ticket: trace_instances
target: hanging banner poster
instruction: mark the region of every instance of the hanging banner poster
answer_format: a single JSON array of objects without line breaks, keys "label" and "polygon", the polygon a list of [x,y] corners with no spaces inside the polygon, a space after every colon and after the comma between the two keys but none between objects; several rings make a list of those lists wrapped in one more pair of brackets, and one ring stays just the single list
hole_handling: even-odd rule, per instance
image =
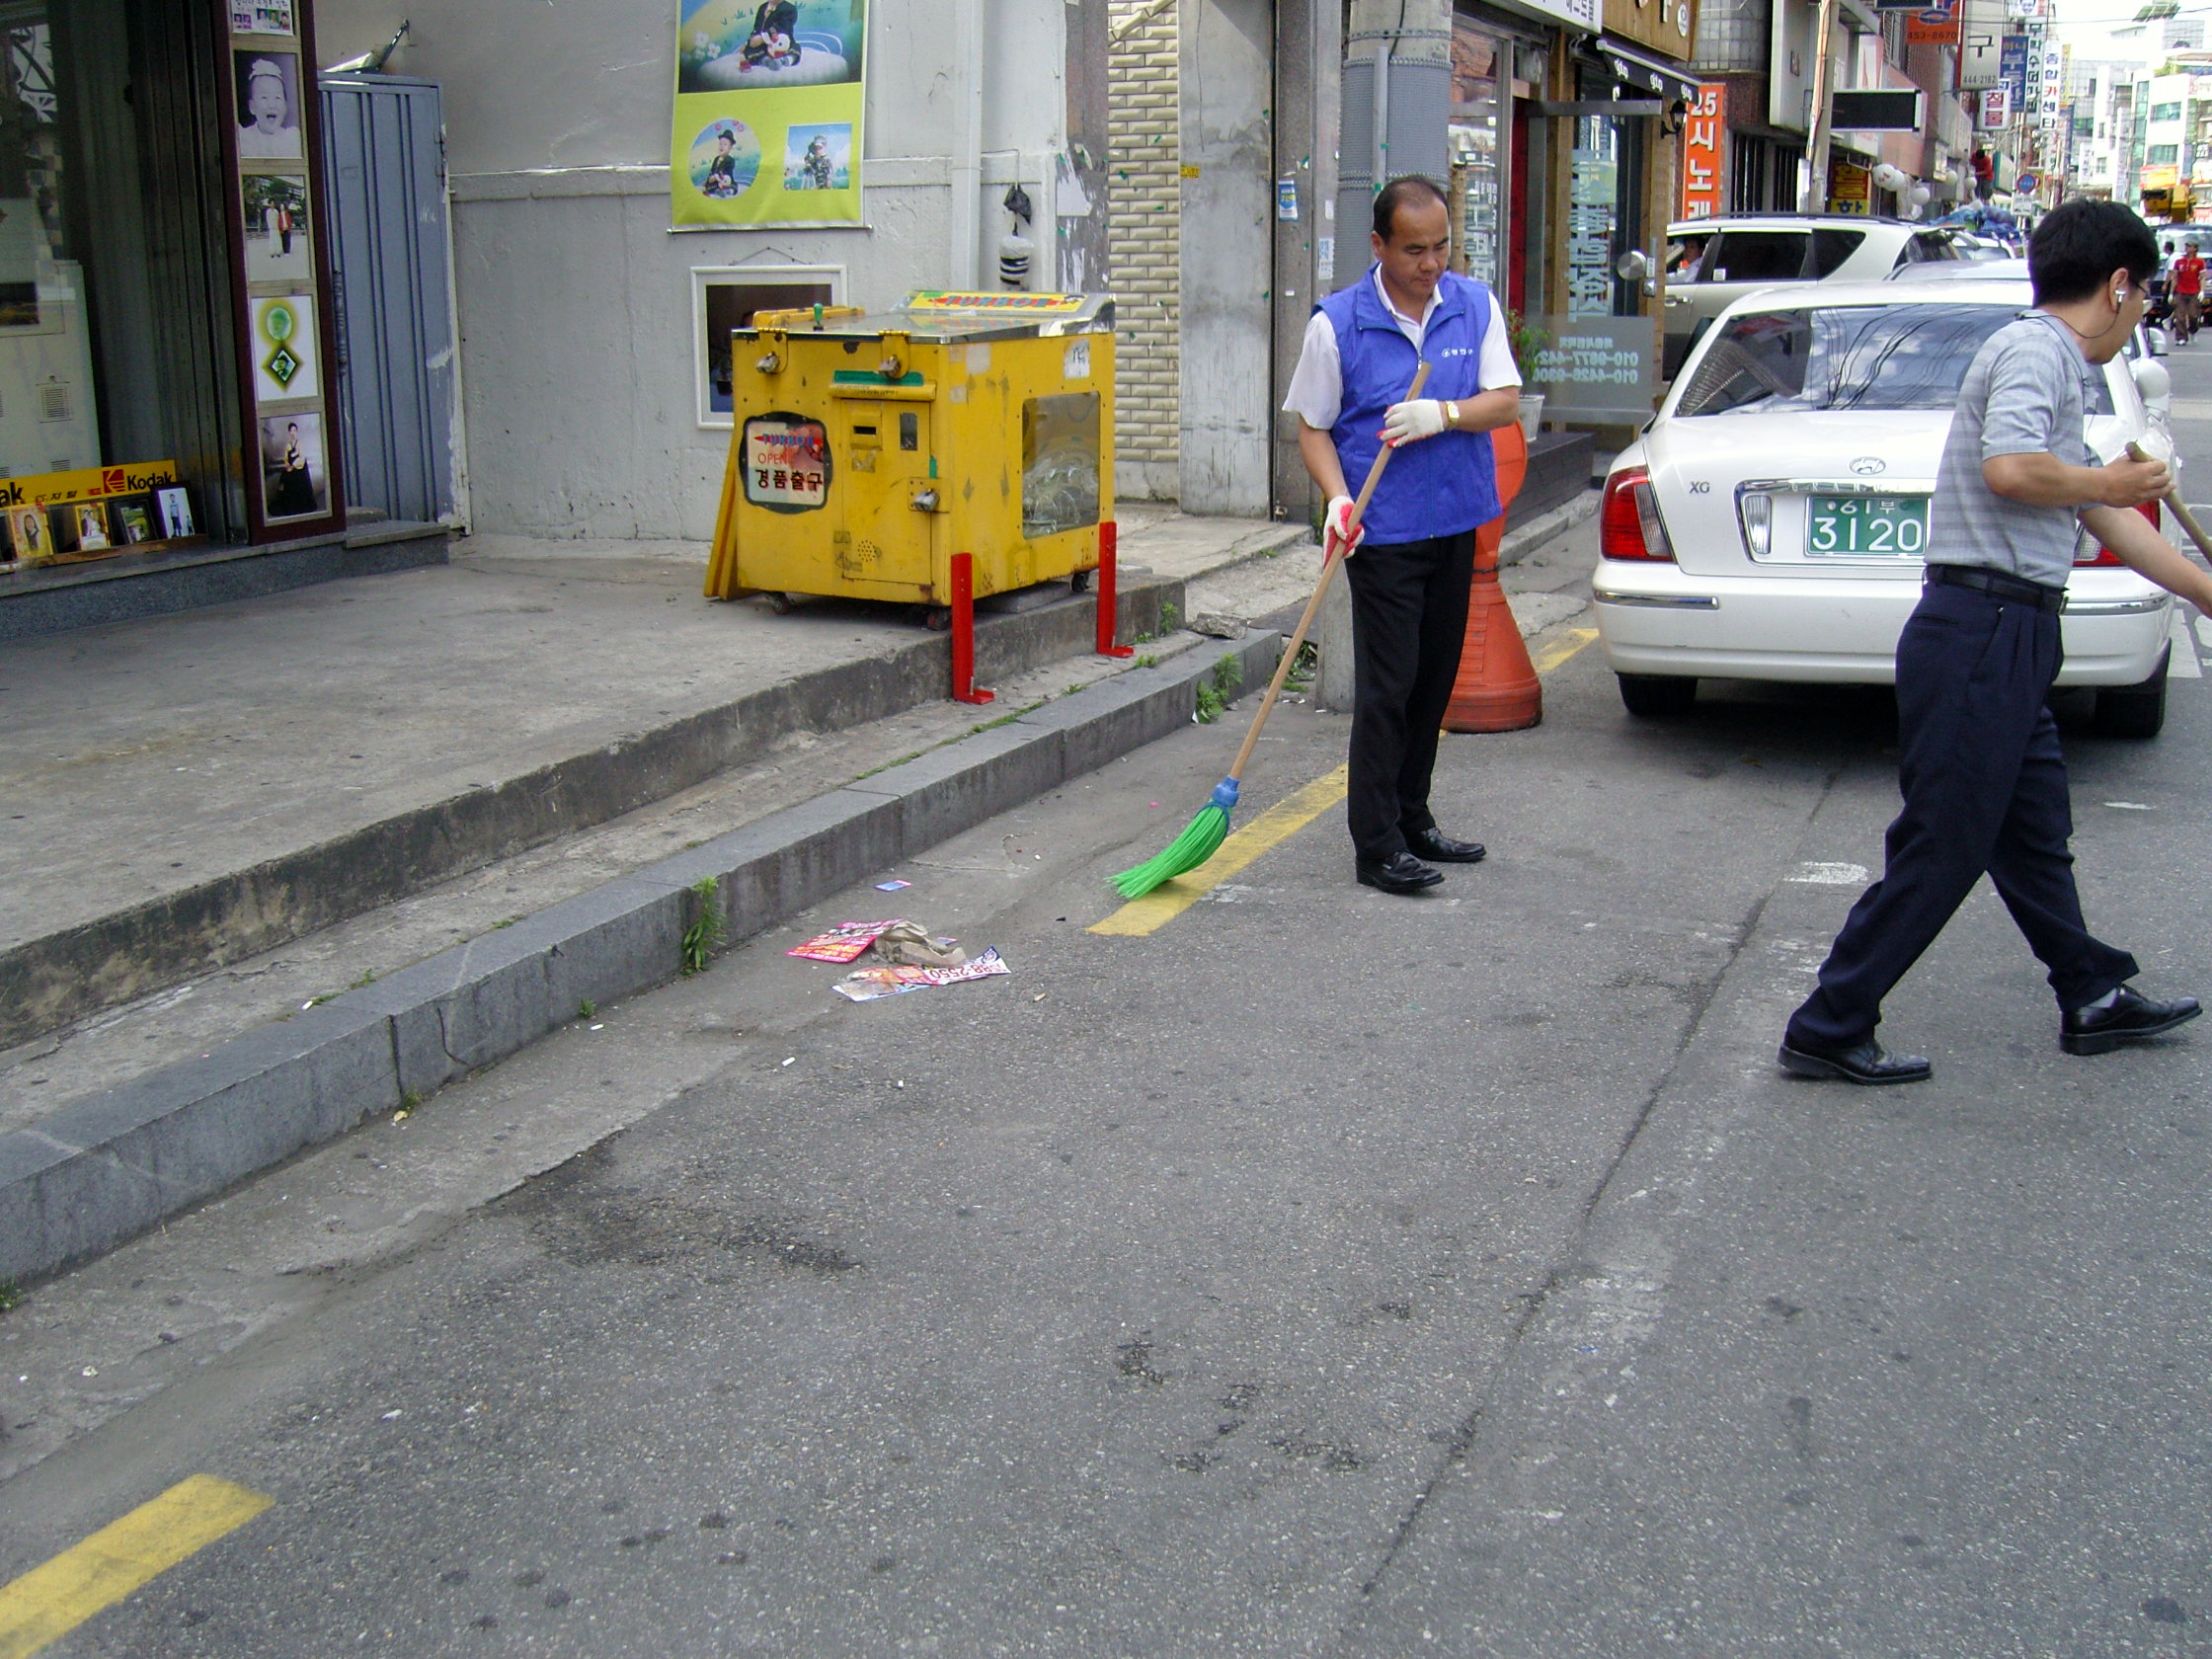
[{"label": "hanging banner poster", "polygon": [[785,224],[855,224],[860,220],[865,0],[683,0],[678,28],[672,162],[672,224],[678,228]]},{"label": "hanging banner poster", "polygon": [[1726,83],[1700,83],[1697,100],[1690,106],[1684,118],[1682,163],[1680,171],[1680,217],[1687,219],[1718,216],[1725,207],[1723,172]]}]

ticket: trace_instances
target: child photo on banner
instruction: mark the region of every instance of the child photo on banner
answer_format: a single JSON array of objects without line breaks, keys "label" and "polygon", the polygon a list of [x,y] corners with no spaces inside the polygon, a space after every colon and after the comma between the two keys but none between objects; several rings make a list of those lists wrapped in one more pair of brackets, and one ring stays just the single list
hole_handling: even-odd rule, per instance
[{"label": "child photo on banner", "polygon": [[859,223],[865,0],[682,0],[678,31],[672,157],[672,223],[677,227],[795,223]]}]

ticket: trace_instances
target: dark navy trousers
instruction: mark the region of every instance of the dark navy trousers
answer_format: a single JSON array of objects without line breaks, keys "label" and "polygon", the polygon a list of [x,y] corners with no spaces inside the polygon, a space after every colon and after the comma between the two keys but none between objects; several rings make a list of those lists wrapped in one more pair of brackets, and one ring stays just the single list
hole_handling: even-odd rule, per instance
[{"label": "dark navy trousers", "polygon": [[1923,954],[1985,871],[2040,962],[2063,1010],[2094,1001],[2138,973],[2134,958],[2092,937],[2083,922],[2068,844],[2072,827],[2067,779],[2056,728],[2044,701],[2062,661],[2059,616],[1958,586],[1931,585],[1901,635],[1896,658],[1903,808],[1887,831],[1885,873],[1856,904],[1820,971],[1818,990],[1790,1017],[1786,1038],[1792,1046],[1840,1050],[1872,1038],[1884,996]]},{"label": "dark navy trousers", "polygon": [[1474,531],[1395,544],[1362,544],[1344,567],[1352,594],[1355,696],[1349,750],[1347,817],[1357,858],[1382,861],[1407,849],[1407,836],[1436,827],[1427,803],[1442,723],[1459,670],[1465,632],[1471,583]]}]

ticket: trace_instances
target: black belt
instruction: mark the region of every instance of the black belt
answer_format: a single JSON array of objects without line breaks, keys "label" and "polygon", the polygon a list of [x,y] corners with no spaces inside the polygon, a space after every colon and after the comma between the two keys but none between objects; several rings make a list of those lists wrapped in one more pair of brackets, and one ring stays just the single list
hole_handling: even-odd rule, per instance
[{"label": "black belt", "polygon": [[2062,610],[2065,600],[2065,588],[2050,587],[2009,574],[1985,568],[1938,563],[1926,566],[1925,581],[1931,585],[1939,584],[1974,589],[2004,601],[2031,605],[2044,612],[2056,613]]}]

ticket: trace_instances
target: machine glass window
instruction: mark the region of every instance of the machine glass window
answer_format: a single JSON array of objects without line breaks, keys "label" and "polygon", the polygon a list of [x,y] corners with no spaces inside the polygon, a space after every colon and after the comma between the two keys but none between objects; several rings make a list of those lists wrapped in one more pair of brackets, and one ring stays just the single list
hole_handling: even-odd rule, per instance
[{"label": "machine glass window", "polygon": [[1022,531],[1030,538],[1090,526],[1098,521],[1100,487],[1100,418],[1098,393],[1084,392],[1030,398],[1023,405]]}]

